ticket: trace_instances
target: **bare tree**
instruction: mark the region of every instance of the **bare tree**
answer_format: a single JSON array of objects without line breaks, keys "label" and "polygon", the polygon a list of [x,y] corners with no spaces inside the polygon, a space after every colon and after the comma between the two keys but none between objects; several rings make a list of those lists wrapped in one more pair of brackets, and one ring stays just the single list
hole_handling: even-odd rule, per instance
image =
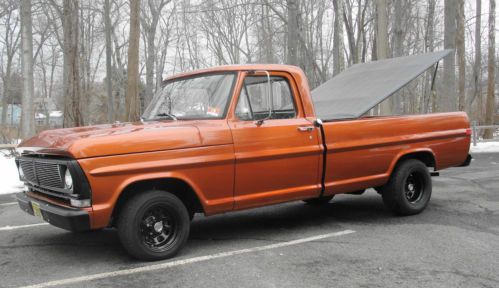
[{"label": "bare tree", "polygon": [[333,0],[334,14],[334,25],[333,48],[333,59],[334,63],[333,70],[333,75],[336,75],[342,72],[345,68],[344,52],[343,27],[343,0]]},{"label": "bare tree", "polygon": [[[105,103],[105,99],[99,99],[96,94],[96,75],[105,50],[105,45],[100,45],[99,41],[103,35],[100,28],[104,24],[102,11],[94,8],[97,0],[88,0],[79,7],[79,12],[80,16],[78,25],[79,33],[78,46],[79,44],[79,56],[80,94],[79,98],[80,106],[80,112],[82,116],[82,121],[86,123],[93,123],[97,121],[102,121],[101,118],[108,118],[104,115],[106,111],[101,111],[100,107]],[[94,111],[99,113],[89,113],[89,111]]]},{"label": "bare tree", "polygon": [[130,23],[129,42],[128,55],[127,76],[128,80],[127,87],[125,105],[125,114],[123,118],[124,121],[136,121],[140,118],[139,95],[139,51],[140,29],[140,22],[139,18],[140,10],[140,0],[130,0]]},{"label": "bare tree", "polygon": [[29,138],[35,134],[34,95],[33,68],[33,48],[32,29],[31,6],[31,0],[21,0],[21,11],[22,57],[22,71],[23,83],[22,106],[21,135],[23,139]]},{"label": "bare tree", "polygon": [[404,40],[404,32],[403,19],[405,15],[404,11],[408,8],[405,0],[395,0],[394,3],[394,12],[393,35],[393,57],[398,57],[403,56]]},{"label": "bare tree", "polygon": [[[358,63],[363,59],[362,54],[365,49],[363,49],[365,41],[364,42],[365,34],[365,17],[368,5],[367,6],[367,1],[363,2],[362,0],[349,0],[345,1],[345,5],[346,4],[343,8],[343,16],[348,43],[349,53],[348,61],[350,65]],[[351,2],[356,2],[356,16],[354,21],[353,15],[354,5],[355,4]]]},{"label": "bare tree", "polygon": [[[394,18],[392,30],[393,30],[393,51],[392,53],[393,57],[400,57],[404,55],[404,39],[406,35],[407,26],[403,24],[405,24],[403,20],[409,18],[411,14],[404,11],[410,10],[409,6],[406,0],[398,0],[394,2]],[[408,102],[405,96],[405,90],[400,90],[391,97],[392,105],[392,112],[395,114],[401,114],[407,110],[403,107],[405,102]]]},{"label": "bare tree", "polygon": [[273,41],[275,34],[275,27],[273,25],[268,5],[262,4],[260,6],[261,11],[260,16],[260,23],[257,35],[259,44],[258,47],[258,61],[266,63],[274,63],[276,60]]},{"label": "bare tree", "polygon": [[[428,0],[428,8],[426,28],[425,37],[425,52],[433,52],[435,43],[435,31],[434,24],[435,12],[436,0]],[[433,71],[431,71],[426,73],[425,88],[424,93],[425,93],[423,102],[424,108],[423,106],[422,112],[428,112],[430,107],[430,99],[432,106],[431,112],[436,110],[436,92],[432,86],[431,82],[433,77]]]},{"label": "bare tree", "polygon": [[[489,0],[489,4],[488,37],[488,66],[487,97],[486,110],[485,121],[487,125],[494,125],[495,101],[495,71],[496,67],[495,58],[495,25],[496,5],[495,0]],[[486,129],[484,135],[484,139],[492,139],[494,129]]]},{"label": "bare tree", "polygon": [[376,13],[377,17],[376,26],[376,58],[379,60],[387,58],[388,54],[388,21],[387,0],[376,0]]},{"label": "bare tree", "polygon": [[[455,53],[452,53],[444,58],[443,85],[443,91],[439,98],[438,110],[445,112],[446,111],[451,111],[455,109],[455,105],[453,100],[455,97]],[[444,49],[455,49],[456,31],[456,18],[457,8],[454,0],[445,0],[444,9]]]},{"label": "bare tree", "polygon": [[111,27],[111,36],[113,44],[113,67],[112,80],[116,111],[114,119],[126,119],[125,110],[127,78],[126,73],[127,65],[126,61],[127,59],[126,50],[128,43],[129,32],[127,28],[128,19],[122,16],[129,1],[117,0],[112,0],[111,7],[112,20]]},{"label": "bare tree", "polygon": [[202,25],[201,30],[206,34],[208,42],[208,48],[213,52],[218,64],[235,64],[243,62],[242,57],[246,58],[246,62],[252,62],[252,50],[248,38],[251,24],[253,12],[252,5],[249,4],[248,0],[228,1],[214,1],[210,0],[204,2],[202,6],[203,11],[200,23]]},{"label": "bare tree", "polygon": [[63,19],[64,41],[64,50],[66,70],[65,72],[66,82],[64,86],[64,127],[71,127],[83,125],[83,120],[80,109],[80,84],[79,65],[80,61],[79,52],[79,31],[78,27],[79,23],[79,8],[77,0],[68,0],[63,2]]},{"label": "bare tree", "polygon": [[0,40],[0,44],[2,44],[2,53],[6,57],[0,57],[1,63],[1,76],[3,84],[2,113],[1,124],[5,125],[7,122],[7,118],[8,106],[11,101],[11,89],[14,60],[18,50],[20,40],[19,25],[19,18],[15,15],[14,11],[18,9],[18,5],[17,1],[9,1],[1,4],[3,12],[2,23],[5,26],[4,31]]},{"label": "bare tree", "polygon": [[[137,119],[141,103],[146,104],[161,84],[163,73],[172,73],[223,64],[263,62],[272,63],[288,63],[300,66],[308,77],[310,86],[315,87],[343,70],[346,66],[366,61],[433,51],[439,47],[457,48],[456,54],[445,59],[443,73],[439,70],[436,78],[443,78],[432,92],[433,71],[429,71],[389,100],[382,103],[381,114],[432,112],[466,109],[473,119],[484,118],[486,105],[485,96],[481,96],[481,78],[488,73],[481,68],[481,32],[480,21],[482,0],[475,0],[477,4],[474,45],[474,50],[466,50],[473,36],[469,23],[475,19],[463,6],[464,0],[445,0],[441,9],[437,0],[323,0],[309,1],[287,0],[211,0],[199,1],[143,0],[138,13],[140,35],[131,37],[130,20],[136,11],[131,9],[130,0],[39,0],[32,1],[34,93],[42,97],[35,97],[35,109],[49,116],[52,104],[48,99],[55,99],[56,108],[65,110],[64,125],[69,127],[89,123],[111,122],[117,118],[121,120]],[[5,0],[0,2],[0,90],[2,98],[2,122],[7,117],[9,104],[21,104],[21,65],[19,1]],[[140,75],[144,76],[144,93],[139,93]],[[469,98],[465,94],[466,83],[470,83]],[[465,73],[468,60],[473,73]],[[127,76],[136,79],[127,83]],[[128,85],[135,85],[135,89],[128,89]],[[134,56],[135,48],[140,52]]]},{"label": "bare tree", "polygon": [[147,105],[151,101],[154,88],[154,71],[156,55],[156,45],[155,47],[156,32],[163,8],[172,0],[161,0],[157,1],[153,0],[147,0],[147,2],[142,2],[145,7],[143,7],[140,19],[143,33],[145,34],[146,42],[146,83],[144,99],[144,105]]},{"label": "bare tree", "polygon": [[298,4],[296,0],[286,0],[287,8],[287,27],[288,31],[287,38],[287,64],[294,65],[298,65],[298,61],[297,57],[298,53],[298,28],[299,30],[298,23]]},{"label": "bare tree", "polygon": [[458,0],[457,27],[457,37],[456,42],[457,50],[458,68],[459,72],[458,77],[458,110],[464,111],[465,107],[465,88],[466,76],[465,49],[465,27],[464,0]]},{"label": "bare tree", "polygon": [[476,0],[475,26],[474,43],[474,54],[473,77],[473,93],[467,106],[471,108],[474,101],[478,98],[479,103],[478,107],[478,112],[479,118],[481,115],[482,105],[481,75],[482,71],[481,66],[482,59],[481,42],[481,10],[482,0]]},{"label": "bare tree", "polygon": [[[387,0],[377,0],[376,3],[376,54],[377,61],[378,60],[386,59],[388,55],[388,13]],[[392,101],[388,100],[389,101],[383,101],[380,106],[380,113],[383,115],[387,115],[391,114],[393,110],[392,105]]]},{"label": "bare tree", "polygon": [[114,120],[114,95],[112,89],[112,47],[111,36],[112,32],[111,15],[110,16],[111,11],[111,7],[110,0],[105,0],[104,5],[105,34],[106,59],[106,82],[107,106],[108,112],[107,117],[109,123],[112,123]]}]

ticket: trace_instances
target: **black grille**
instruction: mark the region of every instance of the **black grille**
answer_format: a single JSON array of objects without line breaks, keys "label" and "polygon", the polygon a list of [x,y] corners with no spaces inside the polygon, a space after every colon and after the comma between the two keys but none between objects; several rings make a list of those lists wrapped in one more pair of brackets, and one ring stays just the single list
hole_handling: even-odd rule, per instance
[{"label": "black grille", "polygon": [[37,181],[34,170],[34,166],[32,161],[20,161],[20,165],[24,174],[24,178],[30,182],[37,183]]},{"label": "black grille", "polygon": [[33,184],[41,186],[47,188],[64,188],[62,178],[60,165],[55,163],[41,162],[34,160],[24,160],[22,159],[18,162],[23,170],[25,179]]}]

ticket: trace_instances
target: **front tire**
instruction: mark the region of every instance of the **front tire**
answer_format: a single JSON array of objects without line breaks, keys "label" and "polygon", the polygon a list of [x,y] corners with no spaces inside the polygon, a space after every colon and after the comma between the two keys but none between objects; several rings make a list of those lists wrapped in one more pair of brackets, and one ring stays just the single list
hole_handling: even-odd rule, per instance
[{"label": "front tire", "polygon": [[397,166],[388,183],[380,189],[385,206],[397,215],[413,215],[421,213],[426,207],[430,201],[432,190],[432,186],[431,177],[427,167],[423,162],[415,159],[409,159],[397,165]]},{"label": "front tire", "polygon": [[164,191],[150,190],[152,191],[143,192],[132,198],[124,205],[119,215],[117,228],[120,241],[127,252],[132,256],[138,259],[151,261],[170,258],[176,255],[184,245],[188,239],[190,228],[190,222],[188,210],[179,198],[172,194]]}]

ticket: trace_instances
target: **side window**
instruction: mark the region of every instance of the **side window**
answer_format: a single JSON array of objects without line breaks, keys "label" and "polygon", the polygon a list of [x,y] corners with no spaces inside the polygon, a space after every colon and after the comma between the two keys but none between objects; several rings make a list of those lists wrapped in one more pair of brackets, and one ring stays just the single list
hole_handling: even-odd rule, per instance
[{"label": "side window", "polygon": [[272,113],[270,119],[284,119],[295,118],[297,113],[289,83],[284,77],[278,76],[271,76],[272,96],[272,103],[268,104],[268,80],[266,76],[248,76],[245,79],[236,108],[236,116],[242,120],[260,120],[268,117],[268,107],[272,106]]}]

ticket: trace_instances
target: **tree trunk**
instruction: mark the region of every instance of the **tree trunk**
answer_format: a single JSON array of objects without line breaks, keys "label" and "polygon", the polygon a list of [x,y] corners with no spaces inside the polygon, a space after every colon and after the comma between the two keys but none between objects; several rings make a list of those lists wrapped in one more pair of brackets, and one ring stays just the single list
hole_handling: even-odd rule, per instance
[{"label": "tree trunk", "polygon": [[353,63],[356,64],[360,62],[362,58],[361,59],[361,54],[364,41],[364,36],[363,38],[364,32],[364,25],[365,13],[367,5],[367,0],[365,4],[364,2],[364,7],[362,7],[362,0],[358,0],[357,5],[357,14],[356,19],[357,17],[356,23],[357,21],[356,41],[353,60]]},{"label": "tree trunk", "polygon": [[[402,0],[395,0],[394,3],[394,12],[393,35],[393,57],[400,57],[404,54],[403,50],[404,32],[403,21],[404,13],[404,9],[407,9],[406,1]],[[391,96],[392,106],[393,113],[397,115],[403,114],[404,110],[404,101],[406,97],[403,97],[404,90],[402,89],[397,92]]]},{"label": "tree trunk", "polygon": [[393,41],[393,57],[399,57],[403,56],[403,48],[404,33],[403,20],[404,12],[403,12],[405,1],[403,0],[395,0],[394,3],[394,10]]},{"label": "tree trunk", "polygon": [[377,18],[376,33],[376,56],[378,60],[380,60],[388,58],[388,21],[387,4],[387,0],[377,0],[376,11]]},{"label": "tree trunk", "polygon": [[272,30],[273,26],[270,20],[271,18],[270,19],[269,7],[266,5],[262,5],[262,14],[264,18],[262,22],[262,32],[263,41],[265,49],[264,53],[265,57],[265,62],[268,63],[273,63],[275,62],[274,57],[274,52],[272,38]]},{"label": "tree trunk", "polygon": [[127,87],[125,103],[125,114],[123,118],[124,121],[138,121],[140,117],[139,100],[139,51],[140,29],[139,15],[140,13],[140,0],[130,0],[130,20],[129,43],[128,54],[127,77]]},{"label": "tree trunk", "polygon": [[296,0],[287,0],[287,28],[288,32],[287,39],[287,49],[288,47],[287,56],[287,64],[294,65],[298,65],[298,40],[298,5]]},{"label": "tree trunk", "polygon": [[21,136],[22,139],[26,139],[36,134],[35,133],[34,89],[33,74],[33,50],[32,29],[31,6],[31,0],[21,0],[21,31],[22,35],[21,39],[22,47],[22,70],[23,84],[22,103]]},{"label": "tree trunk", "polygon": [[[444,58],[443,77],[443,90],[438,100],[439,100],[438,110],[442,112],[446,112],[455,110],[455,92],[456,94],[455,85],[455,53],[452,53]],[[456,47],[455,43],[456,37],[456,15],[457,9],[455,0],[445,0],[444,5],[444,49],[455,49]]]},{"label": "tree trunk", "polygon": [[[3,23],[5,26],[3,38],[3,47],[0,53],[2,58],[5,57],[4,59],[7,63],[2,63],[1,68],[5,67],[6,71],[1,71],[1,75],[3,84],[2,111],[2,117],[1,125],[7,125],[7,117],[9,105],[12,103],[11,87],[16,85],[11,85],[13,63],[14,59],[17,55],[18,46],[19,46],[20,33],[17,32],[15,27],[18,27],[19,19],[14,12],[17,8],[13,6],[2,11],[6,14],[1,15],[6,18]],[[10,120],[11,125],[14,124]]]},{"label": "tree trunk", "polygon": [[7,126],[7,118],[9,101],[10,83],[11,68],[9,64],[8,63],[5,75],[3,75],[2,79],[3,85],[2,106],[2,110],[1,123],[2,125]]},{"label": "tree trunk", "polygon": [[334,23],[333,46],[333,75],[337,75],[343,71],[345,67],[344,53],[343,24],[343,0],[333,0],[334,10]]},{"label": "tree trunk", "polygon": [[80,109],[81,105],[80,100],[80,96],[79,55],[79,27],[79,9],[77,0],[65,0],[63,5],[64,45],[64,54],[67,61],[66,73],[67,81],[66,85],[64,88],[64,118],[63,127],[73,127],[83,125],[82,116]]},{"label": "tree trunk", "polygon": [[457,48],[458,68],[458,96],[459,94],[458,109],[463,112],[465,108],[465,83],[466,79],[465,66],[465,29],[464,25],[465,20],[464,7],[464,0],[459,0],[458,6],[457,25],[457,35],[456,44]]},{"label": "tree trunk", "polygon": [[473,70],[473,94],[468,104],[470,111],[474,100],[478,99],[477,112],[478,121],[482,120],[482,113],[483,109],[482,100],[481,77],[481,64],[482,60],[481,41],[481,12],[482,0],[476,0],[475,35],[474,49],[475,49],[474,61]]},{"label": "tree trunk", "polygon": [[[434,52],[434,37],[435,33],[434,28],[434,24],[435,10],[436,0],[428,0],[428,8],[427,25],[425,39],[425,52]],[[425,94],[422,111],[424,113],[428,113],[430,104],[430,99],[433,99],[435,91],[431,89],[431,85],[433,74],[433,70],[431,70],[426,73],[425,86]],[[432,105],[435,105],[435,101],[431,101]],[[432,107],[432,111],[434,111],[433,106]]]},{"label": "tree trunk", "polygon": [[151,15],[149,21],[143,18],[144,27],[146,36],[147,46],[146,69],[146,83],[144,101],[144,107],[146,107],[152,99],[154,91],[154,71],[156,56],[156,51],[155,42],[157,27],[159,22],[162,9],[171,1],[167,0],[158,1],[148,0],[148,9]]},{"label": "tree trunk", "polygon": [[156,27],[153,28],[152,25],[146,33],[147,43],[147,47],[146,70],[146,82],[143,107],[147,107],[151,100],[153,95],[154,85],[154,67],[156,55],[155,50],[155,35]]},{"label": "tree trunk", "polygon": [[[387,0],[377,0],[376,4],[376,56],[377,60],[380,60],[388,58],[388,21]],[[393,113],[392,104],[391,98],[380,103],[380,115],[389,115]]]},{"label": "tree trunk", "polygon": [[104,7],[105,29],[105,34],[106,56],[106,89],[108,109],[107,118],[108,122],[111,123],[114,121],[114,95],[112,89],[112,83],[113,79],[112,74],[112,52],[111,31],[112,31],[110,15],[110,0],[105,0]]},{"label": "tree trunk", "polygon": [[[489,13],[489,23],[488,27],[489,31],[488,40],[488,70],[487,93],[486,114],[485,119],[486,125],[494,125],[495,103],[495,71],[496,67],[495,62],[495,19],[496,7],[495,0],[490,0]],[[492,139],[494,129],[486,129],[484,135],[484,139]]]}]

